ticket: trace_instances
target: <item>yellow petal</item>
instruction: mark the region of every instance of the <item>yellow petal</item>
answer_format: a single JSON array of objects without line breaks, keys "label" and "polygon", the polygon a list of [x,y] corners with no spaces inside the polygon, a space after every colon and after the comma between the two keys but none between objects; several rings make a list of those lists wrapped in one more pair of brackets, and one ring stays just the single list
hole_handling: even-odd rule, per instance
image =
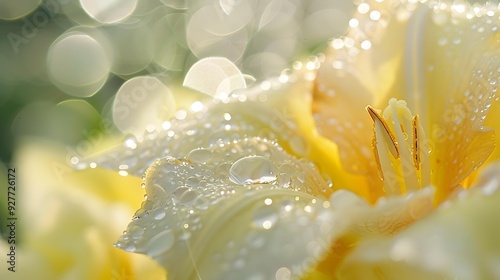
[{"label": "yellow petal", "polygon": [[68,165],[69,152],[65,148],[47,143],[41,144],[37,144],[33,141],[26,141],[21,144],[22,148],[17,153],[16,160],[22,164],[23,168],[19,168],[19,176],[26,179],[26,184],[38,186],[34,191],[57,188],[75,189],[93,195],[97,198],[104,200],[110,203],[125,203],[132,209],[136,208],[142,200],[144,190],[140,188],[141,179],[133,176],[121,176],[115,173],[109,171],[96,169],[90,169],[83,171],[74,171]]},{"label": "yellow petal", "polygon": [[476,186],[459,194],[458,198],[446,203],[433,214],[403,231],[393,237],[377,238],[363,241],[347,258],[340,269],[339,279],[485,279],[498,279],[500,275],[498,268],[500,245],[499,239],[500,229],[497,222],[497,218],[500,214],[500,162],[486,168],[480,175]]},{"label": "yellow petal", "polygon": [[485,165],[494,161],[496,161],[500,159],[500,135],[497,134],[500,132],[500,122],[497,120],[500,120],[500,103],[498,97],[497,97],[494,102],[493,102],[486,118],[485,121],[484,125],[491,128],[496,132],[495,139],[495,148],[493,152],[490,156],[485,163]]},{"label": "yellow petal", "polygon": [[425,75],[427,98],[427,114],[421,115],[426,117],[427,127],[431,141],[432,151],[430,155],[433,176],[431,182],[438,187],[436,195],[437,202],[441,201],[455,188],[485,161],[494,149],[494,131],[484,126],[484,120],[494,99],[500,74],[498,70],[500,63],[499,54],[500,36],[497,30],[500,21],[498,17],[488,16],[474,16],[470,19],[466,18],[465,13],[473,13],[466,5],[464,14],[457,14],[452,11],[458,6],[453,6],[447,10],[435,12],[431,15],[433,20],[428,22],[426,26],[424,66],[427,70]]},{"label": "yellow petal", "polygon": [[[19,259],[17,276],[21,279],[122,279],[126,277],[134,280],[140,271],[149,271],[148,275],[153,275],[159,279],[164,279],[165,271],[151,260],[141,256],[133,256],[113,247],[113,243],[120,234],[128,219],[133,213],[133,207],[137,207],[143,194],[140,184],[128,185],[131,181],[110,172],[82,172],[73,177],[75,172],[65,165],[67,153],[63,147],[31,141],[22,142],[16,153],[15,160],[18,180],[23,186],[17,193],[19,201],[23,201],[17,211],[22,214],[18,224],[18,239],[16,245]],[[4,277],[2,269],[0,275],[1,279],[12,279],[9,274]]]},{"label": "yellow petal", "polygon": [[[342,167],[341,159],[347,156],[340,153],[338,144],[331,141],[318,132],[311,110],[314,106],[311,91],[312,83],[305,81],[296,82],[285,95],[274,95],[270,96],[270,106],[277,108],[281,108],[281,112],[286,112],[288,117],[296,123],[296,130],[299,136],[303,139],[307,153],[298,156],[304,156],[311,160],[318,165],[320,172],[327,175],[332,179],[333,189],[348,189],[364,197],[371,197],[369,187],[369,178],[356,174],[345,172]],[[281,142],[285,148],[291,144],[286,141]],[[313,73],[306,72],[304,73],[298,73],[307,76]],[[293,152],[293,148],[288,150]]]},{"label": "yellow petal", "polygon": [[370,153],[363,152],[369,149],[371,139],[366,118],[361,110],[367,105],[378,107],[392,97],[406,100],[411,111],[420,116],[421,123],[429,138],[431,147],[432,183],[437,186],[437,201],[441,201],[472,172],[485,161],[494,148],[493,132],[484,128],[483,119],[495,97],[499,76],[499,39],[497,9],[492,6],[470,5],[466,3],[399,3],[391,1],[364,1],[358,5],[356,16],[349,22],[352,28],[345,37],[333,40],[318,74],[313,104],[319,133],[338,144],[340,157],[346,171],[361,173],[376,180]]},{"label": "yellow petal", "polygon": [[81,171],[75,171],[68,174],[65,181],[69,187],[70,186],[81,189],[92,194],[109,203],[125,203],[132,209],[137,207],[143,201],[141,199],[145,192],[140,186],[141,184],[141,178],[133,176],[122,176],[117,173],[108,170],[98,169],[88,169]]},{"label": "yellow petal", "polygon": [[[406,53],[411,51],[415,48],[406,48],[411,38],[407,38],[407,32],[412,33],[415,26],[410,23],[409,17],[412,5],[405,6],[401,4],[390,5],[388,1],[367,1],[359,5],[354,18],[350,21],[351,29],[344,38],[337,38],[332,41],[326,55],[326,59],[319,70],[314,91],[313,111],[318,129],[320,134],[333,141],[338,147],[341,161],[345,171],[366,177],[365,185],[355,184],[359,187],[369,189],[370,194],[366,198],[373,202],[382,195],[382,183],[378,175],[377,167],[371,151],[372,123],[363,109],[368,105],[379,107],[385,107],[390,98],[406,99],[411,94],[406,87],[405,82],[413,80],[407,78],[406,68],[414,62],[406,59]],[[341,188],[349,188],[346,184]]]}]

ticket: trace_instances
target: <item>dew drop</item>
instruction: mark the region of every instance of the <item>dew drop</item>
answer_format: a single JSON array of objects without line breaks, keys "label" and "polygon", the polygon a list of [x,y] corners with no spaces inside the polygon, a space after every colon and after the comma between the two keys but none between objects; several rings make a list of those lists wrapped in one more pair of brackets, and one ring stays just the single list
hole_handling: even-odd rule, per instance
[{"label": "dew drop", "polygon": [[178,187],[178,188],[174,190],[173,195],[174,199],[177,199],[175,200],[180,201],[181,197],[184,193],[185,192],[189,190],[190,190],[190,188],[185,186],[181,186],[183,187]]},{"label": "dew drop", "polygon": [[233,182],[240,185],[261,183],[259,184],[271,183],[276,180],[276,169],[274,165],[266,158],[261,156],[248,156],[235,161],[229,170],[229,179]]},{"label": "dew drop", "polygon": [[296,167],[293,164],[289,163],[284,163],[279,167],[279,171],[283,173],[285,173],[291,176],[294,174],[299,173],[296,171],[298,171]]},{"label": "dew drop", "polygon": [[229,173],[229,169],[231,168],[231,164],[226,162],[225,162],[223,163],[222,163],[216,168],[215,173],[216,176],[226,178]]},{"label": "dew drop", "polygon": [[147,211],[147,210],[151,210],[153,205],[153,201],[147,199],[147,197],[145,197],[145,199],[141,204],[141,208]]},{"label": "dew drop", "polygon": [[285,188],[289,188],[290,187],[292,182],[292,176],[286,173],[282,173],[278,176],[277,180],[278,184],[283,187]]},{"label": "dew drop", "polygon": [[138,219],[147,213],[147,210],[143,208],[141,208],[137,210],[134,214],[133,220],[137,220]]},{"label": "dew drop", "polygon": [[201,149],[195,149],[191,151],[188,155],[188,158],[194,162],[205,163],[211,160],[212,158],[212,153],[210,150],[199,148]]},{"label": "dew drop", "polygon": [[192,176],[192,177],[187,178],[184,183],[185,185],[193,188],[197,188],[200,182],[200,181],[201,180],[196,177]]},{"label": "dew drop", "polygon": [[190,189],[184,192],[183,193],[180,197],[179,202],[186,205],[189,204],[191,204],[199,195],[200,194],[196,191]]},{"label": "dew drop", "polygon": [[173,244],[174,246],[175,236],[171,229],[168,229],[161,232],[152,238],[151,239],[146,246],[146,252],[149,256],[154,257],[155,257],[167,251],[172,248]]},{"label": "dew drop", "polygon": [[157,220],[159,220],[163,219],[166,215],[167,214],[163,211],[161,211],[157,213],[154,218]]},{"label": "dew drop", "polygon": [[128,252],[135,252],[136,250],[136,248],[133,243],[130,243],[125,246],[120,248]]}]

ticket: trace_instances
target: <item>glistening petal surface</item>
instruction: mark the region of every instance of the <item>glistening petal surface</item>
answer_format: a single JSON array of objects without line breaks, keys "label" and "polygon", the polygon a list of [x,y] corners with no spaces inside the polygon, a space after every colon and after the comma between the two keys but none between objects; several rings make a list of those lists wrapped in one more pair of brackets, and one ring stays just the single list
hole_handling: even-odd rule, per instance
[{"label": "glistening petal surface", "polygon": [[291,157],[277,144],[256,137],[202,149],[195,149],[185,158],[164,158],[159,160],[148,169],[144,179],[147,196],[136,216],[117,243],[118,247],[128,251],[147,254],[155,259],[167,269],[170,277],[188,279],[200,277],[204,279],[269,279],[280,273],[290,274],[294,277],[303,275],[320,259],[326,254],[333,239],[346,229],[347,223],[330,209],[330,203],[320,197],[328,190],[328,186],[311,163]]}]

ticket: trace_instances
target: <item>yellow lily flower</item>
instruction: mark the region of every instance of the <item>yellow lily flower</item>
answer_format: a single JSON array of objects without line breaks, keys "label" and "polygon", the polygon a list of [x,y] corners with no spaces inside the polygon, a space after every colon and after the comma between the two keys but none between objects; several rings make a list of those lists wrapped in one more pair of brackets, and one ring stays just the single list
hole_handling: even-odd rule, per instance
[{"label": "yellow lily flower", "polygon": [[[498,128],[499,105],[496,93],[500,75],[498,7],[461,3],[376,0],[360,3],[345,37],[334,39],[326,55],[293,65],[296,73],[285,72],[278,78],[265,81],[252,88],[235,90],[231,95],[176,114],[176,120],[164,123],[162,132],[147,133],[142,139],[127,139],[123,146],[102,157],[78,162],[79,167],[96,166],[119,170],[122,175],[142,176],[147,196],[116,246],[127,251],[149,255],[164,267],[173,279],[444,279],[494,279],[500,276],[497,268],[500,244],[497,240],[500,228],[495,225],[499,201],[500,169],[493,128]],[[478,170],[486,161],[488,169]],[[388,106],[383,112],[375,109]]]},{"label": "yellow lily flower", "polygon": [[[357,15],[349,22],[352,28],[345,37],[333,40],[315,84],[313,107],[317,127],[321,135],[337,143],[338,164],[336,168],[360,177],[361,182],[354,188],[341,185],[340,188],[350,189],[365,197],[366,201],[384,203],[379,198],[421,193],[424,186],[432,186],[435,190],[433,205],[447,207],[454,196],[471,197],[449,209],[439,209],[429,218],[391,238],[363,241],[341,266],[338,276],[343,279],[396,279],[402,275],[407,279],[493,279],[499,277],[496,271],[480,262],[489,263],[500,251],[498,244],[486,235],[499,230],[491,225],[495,211],[490,204],[492,198],[484,198],[480,190],[474,190],[468,196],[465,190],[473,186],[483,187],[483,194],[492,194],[498,184],[498,164],[493,164],[478,182],[474,181],[483,162],[491,163],[500,159],[493,129],[498,127],[498,99],[500,34],[498,30],[498,8],[494,6],[472,5],[466,2],[418,3],[412,0],[400,5],[385,1],[366,1],[357,6]],[[397,213],[374,223],[368,223],[370,230],[387,235],[395,234],[429,213],[432,207],[420,208],[419,218],[393,220]],[[451,247],[457,246],[461,238],[481,239],[489,244],[489,249],[474,247],[474,242],[470,242],[457,252]],[[463,231],[463,235],[451,237],[461,227],[476,227],[474,232]],[[369,105],[383,107],[389,103],[383,114]],[[371,119],[361,117],[366,105]],[[482,216],[482,221],[474,225],[474,215]],[[319,268],[333,270],[320,263]],[[354,245],[358,237],[347,244]],[[427,248],[429,253],[423,253],[422,248]],[[407,101],[397,101],[391,98],[399,98]],[[468,256],[476,255],[474,262]]]},{"label": "yellow lily flower", "polygon": [[[463,181],[486,160],[494,149],[494,132],[482,125],[492,103],[499,100],[495,95],[498,79],[498,16],[494,16],[496,10],[462,3],[419,4],[411,2],[394,6],[386,1],[369,1],[359,5],[357,15],[351,22],[352,28],[345,38],[333,40],[325,62],[319,72],[316,82],[314,108],[317,126],[322,135],[334,141],[337,145],[343,169],[351,173],[359,174],[366,179],[364,190],[370,188],[370,195],[365,195],[372,203],[383,195],[417,189],[416,185],[426,185],[430,182],[437,187],[436,200],[442,202],[461,182],[466,188],[470,186],[471,180]],[[374,162],[372,155],[372,120],[366,117],[365,106],[386,107],[390,98],[406,99],[407,104],[390,105],[382,118],[373,118],[374,109],[370,111],[376,127],[385,125],[387,117],[392,109],[391,123],[398,122],[402,126],[389,129],[385,135],[376,135],[376,142],[388,141],[393,156],[386,155],[385,146],[373,148],[379,158]],[[384,168],[384,162],[390,162],[396,156],[399,164],[408,164],[410,169],[431,168],[422,172],[418,183],[411,170],[402,171],[396,168]],[[385,177],[414,177],[392,190],[390,184],[380,182],[376,164]],[[416,128],[412,124],[412,113],[419,116]],[[424,161],[413,164],[411,156],[417,156]],[[395,149],[402,153],[395,156]]]}]

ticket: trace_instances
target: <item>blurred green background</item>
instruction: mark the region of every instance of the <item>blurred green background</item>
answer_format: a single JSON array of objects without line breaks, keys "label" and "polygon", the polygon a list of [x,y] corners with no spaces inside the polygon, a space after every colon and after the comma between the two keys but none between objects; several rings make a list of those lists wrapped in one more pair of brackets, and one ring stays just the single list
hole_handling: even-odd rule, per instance
[{"label": "blurred green background", "polygon": [[22,138],[29,137],[73,146],[88,138],[91,132],[101,131],[105,134],[119,132],[113,124],[111,108],[114,96],[124,82],[133,77],[144,75],[157,75],[165,85],[180,84],[184,75],[191,65],[201,58],[211,56],[224,56],[234,62],[242,71],[258,80],[278,74],[295,60],[321,51],[326,45],[329,38],[341,35],[345,30],[353,5],[350,0],[334,1],[322,0],[302,1],[275,0],[271,1],[237,0],[197,1],[138,1],[52,0],[46,1],[32,0],[16,1],[0,0],[0,128],[2,135],[0,146],[0,157],[3,163],[10,163],[16,147]]}]

